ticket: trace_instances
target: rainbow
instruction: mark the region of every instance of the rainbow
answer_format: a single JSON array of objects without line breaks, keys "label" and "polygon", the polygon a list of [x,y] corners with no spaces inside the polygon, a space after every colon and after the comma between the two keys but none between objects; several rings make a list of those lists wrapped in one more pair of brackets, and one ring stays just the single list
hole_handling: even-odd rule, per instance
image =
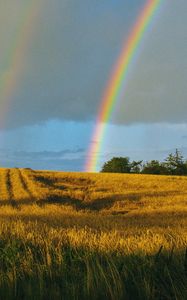
[{"label": "rainbow", "polygon": [[0,111],[1,115],[0,124],[1,126],[5,125],[6,117],[14,93],[19,82],[24,69],[25,63],[24,58],[33,34],[36,23],[36,19],[38,16],[39,9],[41,4],[41,0],[30,0],[25,2],[20,13],[20,18],[16,27],[14,37],[12,41],[11,46],[7,49],[6,54],[4,57],[4,64],[6,65],[6,69],[3,72],[0,78]]},{"label": "rainbow", "polygon": [[96,120],[96,124],[88,152],[85,168],[85,171],[90,172],[96,172],[99,158],[107,125],[112,113],[120,98],[122,91],[124,92],[124,87],[126,84],[128,77],[129,70],[138,50],[142,40],[147,30],[152,22],[152,20],[161,3],[162,0],[146,0],[146,3],[141,12],[128,38],[123,47],[113,72],[105,90],[104,93]]}]

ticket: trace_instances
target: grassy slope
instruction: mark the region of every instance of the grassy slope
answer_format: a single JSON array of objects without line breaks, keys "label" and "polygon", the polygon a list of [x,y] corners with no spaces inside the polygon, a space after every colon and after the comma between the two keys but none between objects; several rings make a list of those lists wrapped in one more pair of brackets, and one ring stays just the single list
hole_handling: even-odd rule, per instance
[{"label": "grassy slope", "polygon": [[0,298],[5,299],[131,299],[187,299],[187,258],[185,254],[187,243],[187,177],[174,177],[143,175],[95,174],[48,172],[43,172],[20,169],[0,169],[0,176],[0,270]]}]

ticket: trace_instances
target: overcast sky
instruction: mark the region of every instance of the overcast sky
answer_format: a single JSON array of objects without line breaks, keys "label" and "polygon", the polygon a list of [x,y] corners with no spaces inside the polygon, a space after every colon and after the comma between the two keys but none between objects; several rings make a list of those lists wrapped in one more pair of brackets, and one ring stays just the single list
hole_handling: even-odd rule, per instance
[{"label": "overcast sky", "polygon": [[[35,1],[34,12],[35,18],[28,24],[24,18],[24,14],[31,0],[0,0],[0,76],[1,80],[0,89],[0,124],[1,128],[0,137],[0,164],[6,166],[29,166],[35,168],[71,170],[82,170],[94,126],[94,122],[105,86],[125,40],[144,4],[146,0],[52,0],[41,0]],[[187,142],[187,124],[186,120],[187,110],[186,94],[187,90],[186,80],[187,76],[187,0],[163,0],[159,10],[141,45],[135,62],[132,66],[126,90],[118,103],[110,121],[101,155],[101,162],[115,155],[121,155],[144,159],[157,158],[161,159],[169,152],[177,147],[186,152]],[[12,93],[5,100],[3,89],[3,76],[11,73],[13,78],[17,76],[17,71],[7,56],[13,48],[21,53],[23,66]],[[23,46],[27,29],[29,38],[27,44]],[[111,137],[115,137],[115,145],[110,143]]]}]

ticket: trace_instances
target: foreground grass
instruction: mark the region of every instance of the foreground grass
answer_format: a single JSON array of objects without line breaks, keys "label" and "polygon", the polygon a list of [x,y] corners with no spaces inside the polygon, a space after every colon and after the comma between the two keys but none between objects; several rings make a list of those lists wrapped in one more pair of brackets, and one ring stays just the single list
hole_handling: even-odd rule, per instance
[{"label": "foreground grass", "polygon": [[93,175],[83,174],[43,172],[35,172],[30,170],[2,169],[0,175],[0,299],[128,299],[183,299],[187,299],[187,211],[186,204],[187,178],[177,177],[97,174]]}]

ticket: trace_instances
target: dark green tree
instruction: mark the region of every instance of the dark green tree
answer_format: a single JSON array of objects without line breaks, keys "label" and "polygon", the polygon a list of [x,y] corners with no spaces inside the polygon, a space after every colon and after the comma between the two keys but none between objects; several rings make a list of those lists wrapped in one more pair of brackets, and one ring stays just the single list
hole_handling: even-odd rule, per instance
[{"label": "dark green tree", "polygon": [[101,172],[118,173],[130,173],[131,169],[131,165],[128,157],[113,157],[113,158],[105,163],[102,168]]},{"label": "dark green tree", "polygon": [[142,171],[143,174],[152,174],[159,175],[168,174],[168,171],[166,167],[163,163],[161,163],[157,160],[150,160],[152,161],[145,163],[147,164],[144,164]]},{"label": "dark green tree", "polygon": [[160,162],[157,160],[152,160],[148,162],[146,162],[142,167],[142,161],[133,161],[131,163],[128,157],[114,157],[103,165],[101,172],[122,173],[139,173],[148,174],[169,175],[187,175],[187,161],[185,161],[182,155],[178,149],[177,148],[174,154],[170,153],[164,162]]},{"label": "dark green tree", "polygon": [[166,159],[164,165],[165,165],[167,169],[169,174],[174,175],[187,175],[187,165],[181,153],[177,148],[174,154],[170,153]]}]

